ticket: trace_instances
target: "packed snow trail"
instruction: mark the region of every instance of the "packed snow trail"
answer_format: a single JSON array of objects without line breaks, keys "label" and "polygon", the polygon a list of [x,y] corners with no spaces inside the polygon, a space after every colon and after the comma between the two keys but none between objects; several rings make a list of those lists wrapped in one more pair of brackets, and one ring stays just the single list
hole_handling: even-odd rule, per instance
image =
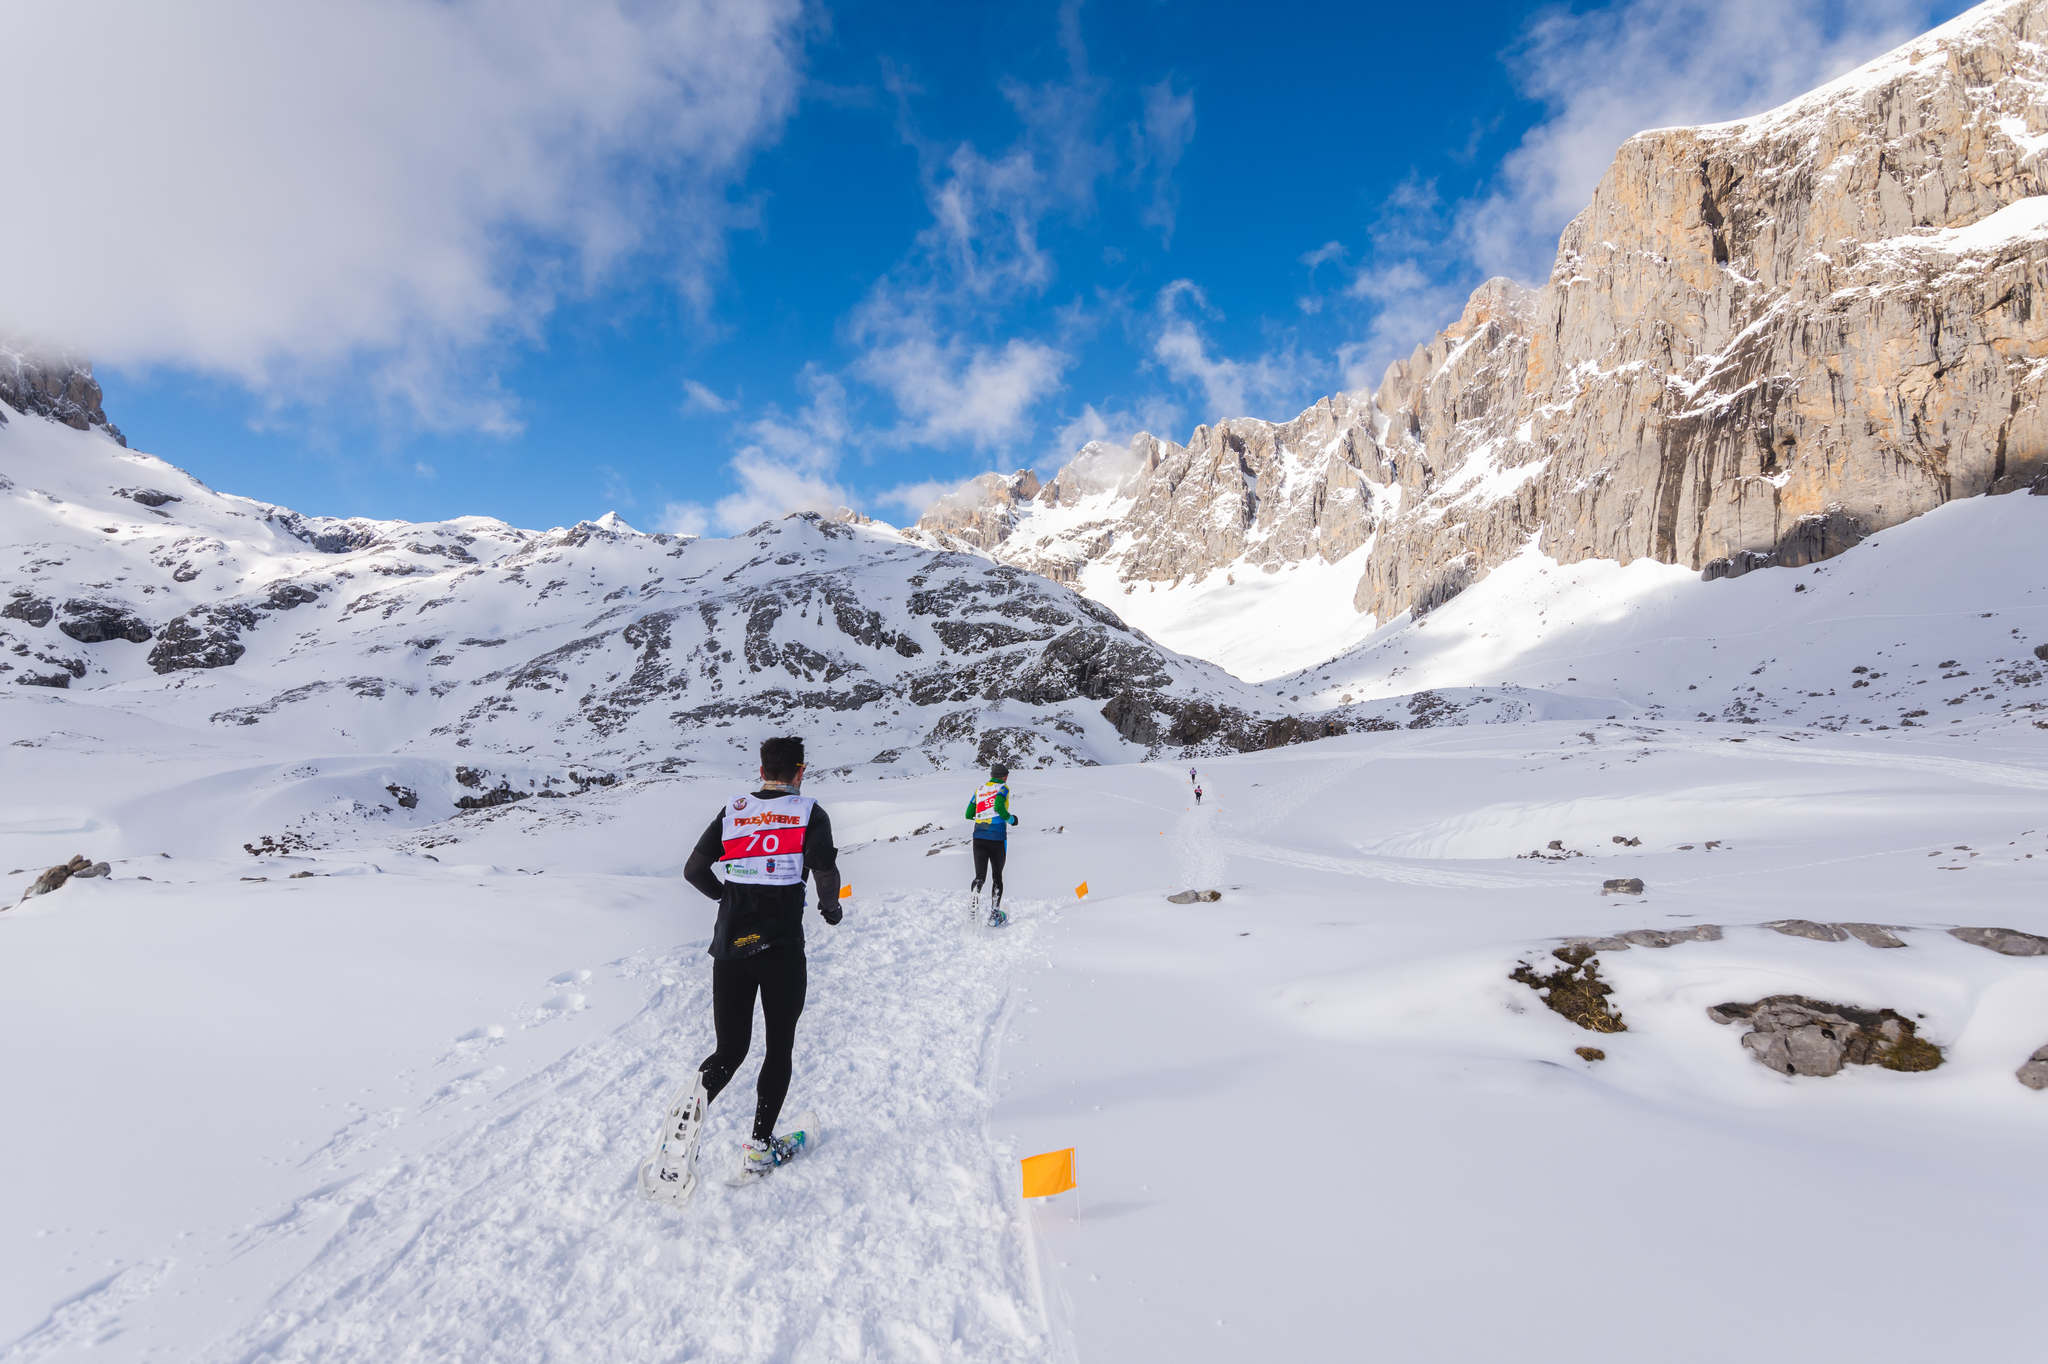
[{"label": "packed snow trail", "polygon": [[817,1110],[831,1137],[813,1155],[755,1186],[734,1189],[724,1181],[750,1117],[759,1045],[707,1120],[696,1199],[681,1211],[643,1202],[633,1182],[673,1088],[710,1047],[709,969],[696,946],[618,962],[621,974],[660,982],[629,1022],[489,1099],[472,1127],[427,1153],[309,1197],[276,1224],[251,1230],[246,1249],[278,1235],[327,1235],[311,1262],[274,1294],[261,1318],[204,1351],[205,1359],[248,1361],[324,1359],[909,1359],[1044,1360],[1050,1350],[1008,1162],[991,1149],[984,1123],[1010,966],[1029,939],[1028,919],[1002,936],[964,932],[956,898],[928,891],[862,901],[840,929],[810,928],[810,993],[798,1040],[791,1106]]}]

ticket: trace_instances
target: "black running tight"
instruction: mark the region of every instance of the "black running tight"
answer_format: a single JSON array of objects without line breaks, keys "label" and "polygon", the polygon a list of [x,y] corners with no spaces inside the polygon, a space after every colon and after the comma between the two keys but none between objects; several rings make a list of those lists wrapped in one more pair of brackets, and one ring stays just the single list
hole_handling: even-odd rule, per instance
[{"label": "black running tight", "polygon": [[807,982],[806,958],[800,945],[784,944],[744,958],[713,961],[713,1007],[717,1049],[700,1065],[708,1102],[719,1094],[743,1062],[750,1048],[755,999],[758,994],[765,1025],[766,1047],[760,1070],[753,1137],[759,1142],[771,1138],[790,1085],[794,1036],[805,1001]]},{"label": "black running tight", "polygon": [[1006,858],[1006,840],[975,838],[973,842],[974,877],[971,889],[979,891],[992,871],[993,875],[990,904],[999,904],[1003,896],[1003,871]]}]

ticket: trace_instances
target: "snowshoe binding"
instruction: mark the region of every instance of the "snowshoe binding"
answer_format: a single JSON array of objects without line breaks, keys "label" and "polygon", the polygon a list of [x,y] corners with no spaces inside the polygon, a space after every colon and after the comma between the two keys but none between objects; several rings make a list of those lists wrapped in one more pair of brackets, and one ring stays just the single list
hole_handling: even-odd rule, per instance
[{"label": "snowshoe binding", "polygon": [[763,1178],[811,1148],[819,1138],[815,1117],[804,1114],[791,1129],[764,1142],[749,1138],[741,1145],[741,1167],[736,1183],[745,1184]]}]

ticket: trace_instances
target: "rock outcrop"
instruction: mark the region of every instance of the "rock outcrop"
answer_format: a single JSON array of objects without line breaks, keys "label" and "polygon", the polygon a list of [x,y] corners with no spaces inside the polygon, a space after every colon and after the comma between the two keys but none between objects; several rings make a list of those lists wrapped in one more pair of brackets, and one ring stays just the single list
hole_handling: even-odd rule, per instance
[{"label": "rock outcrop", "polygon": [[111,873],[107,862],[93,862],[82,855],[74,855],[68,862],[50,867],[36,878],[21,896],[22,901],[50,893],[61,888],[72,880],[105,877]]},{"label": "rock outcrop", "polygon": [[80,430],[101,430],[125,447],[125,436],[107,419],[102,406],[102,393],[88,362],[72,358],[31,356],[0,341],[0,405],[0,425],[6,421],[6,407],[27,415],[40,416]]},{"label": "rock outcrop", "polygon": [[1558,561],[1651,558],[1730,578],[1760,566],[1812,564],[1951,499],[2028,486],[2048,471],[2048,310],[2035,309],[2048,272],[2048,0],[1995,0],[1789,105],[1734,124],[1642,132],[1622,147],[1585,210],[1564,230],[1549,281],[1534,291],[1501,279],[1481,285],[1453,326],[1389,369],[1376,392],[1336,395],[1285,424],[1238,419],[1198,428],[1185,447],[1142,434],[1127,451],[1091,445],[1025,504],[1027,475],[984,479],[920,522],[916,530],[1070,582],[1099,560],[1121,581],[1158,583],[1344,556],[1367,546],[1353,603],[1382,622],[1439,605],[1532,542]]},{"label": "rock outcrop", "polygon": [[1708,1017],[1717,1023],[1747,1022],[1751,1025],[1741,1042],[1755,1060],[1780,1074],[1825,1077],[1839,1073],[1845,1065],[1876,1065],[1889,1070],[1916,1072],[1934,1069],[1943,1062],[1941,1049],[1917,1035],[1915,1022],[1892,1009],[1870,1009],[1819,1001],[1796,995],[1777,995],[1749,1003],[1727,1003],[1709,1008]]}]

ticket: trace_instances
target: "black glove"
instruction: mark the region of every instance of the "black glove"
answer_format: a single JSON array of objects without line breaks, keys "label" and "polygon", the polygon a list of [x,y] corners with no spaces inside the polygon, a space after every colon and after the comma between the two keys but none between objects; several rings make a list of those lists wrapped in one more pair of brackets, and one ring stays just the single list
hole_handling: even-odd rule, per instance
[{"label": "black glove", "polygon": [[843,911],[835,902],[820,906],[821,916],[828,925],[837,926],[843,918]]}]

